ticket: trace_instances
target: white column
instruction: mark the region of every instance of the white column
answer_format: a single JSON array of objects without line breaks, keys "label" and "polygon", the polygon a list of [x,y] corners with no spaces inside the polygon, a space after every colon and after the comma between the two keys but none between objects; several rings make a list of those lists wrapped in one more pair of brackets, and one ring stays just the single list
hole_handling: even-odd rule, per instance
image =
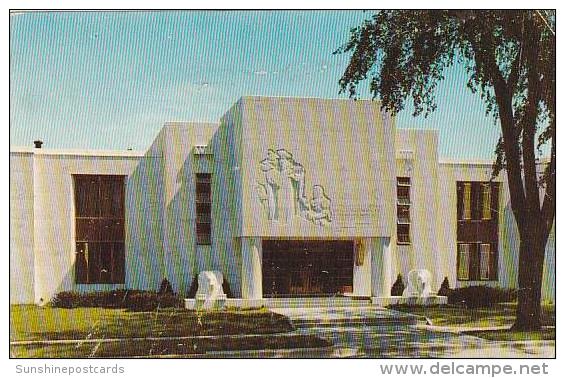
[{"label": "white column", "polygon": [[360,249],[354,251],[353,283],[353,293],[355,296],[366,297],[370,297],[372,289],[371,279],[372,271],[371,267],[372,265],[372,257],[371,238],[362,238],[356,248]]},{"label": "white column", "polygon": [[390,238],[371,238],[372,260],[372,297],[391,297],[392,275],[392,253],[390,245]]},{"label": "white column", "polygon": [[255,237],[244,237],[241,244],[242,258],[241,264],[242,276],[241,286],[243,299],[262,299],[262,242],[261,238]]}]

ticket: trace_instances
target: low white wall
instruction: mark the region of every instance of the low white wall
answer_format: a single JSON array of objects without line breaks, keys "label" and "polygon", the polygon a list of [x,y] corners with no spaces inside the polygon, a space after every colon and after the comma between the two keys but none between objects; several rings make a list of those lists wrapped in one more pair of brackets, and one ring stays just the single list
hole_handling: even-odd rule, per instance
[{"label": "low white wall", "polygon": [[34,199],[33,154],[29,152],[10,153],[10,272],[10,303],[32,303],[34,299],[35,276],[34,246]]}]

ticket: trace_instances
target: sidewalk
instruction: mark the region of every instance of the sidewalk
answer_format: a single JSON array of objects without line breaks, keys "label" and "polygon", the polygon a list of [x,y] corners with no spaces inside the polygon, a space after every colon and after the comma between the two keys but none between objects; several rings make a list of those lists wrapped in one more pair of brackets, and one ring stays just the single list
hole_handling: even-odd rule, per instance
[{"label": "sidewalk", "polygon": [[471,335],[461,334],[462,331],[475,330],[475,328],[463,329],[459,327],[442,327],[425,325],[424,318],[381,308],[358,307],[346,309],[324,308],[272,309],[289,317],[302,334],[313,334],[332,341],[333,345],[332,357],[389,358],[553,358],[555,354],[555,341],[540,341],[503,342],[491,341]]}]

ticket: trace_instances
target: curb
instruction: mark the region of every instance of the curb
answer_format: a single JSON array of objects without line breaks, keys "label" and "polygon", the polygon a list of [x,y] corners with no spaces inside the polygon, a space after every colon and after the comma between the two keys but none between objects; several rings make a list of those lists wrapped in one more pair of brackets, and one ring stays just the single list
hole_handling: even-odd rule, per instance
[{"label": "curb", "polygon": [[238,339],[270,337],[278,338],[295,335],[296,330],[284,333],[258,334],[253,334],[215,335],[187,336],[154,337],[144,337],[122,338],[94,339],[70,340],[39,340],[17,341],[10,341],[10,346],[44,345],[81,344],[88,343],[86,344],[132,341],[163,341],[186,340],[202,340],[207,339],[211,340],[232,339]]},{"label": "curb", "polygon": [[[320,358],[320,359],[332,357],[334,350],[333,346],[326,347],[302,348],[274,349],[260,349],[255,350],[251,349],[239,350],[211,351],[203,353],[186,355],[171,354],[167,355],[139,356],[132,356],[127,358],[136,359],[158,359],[162,358],[197,359],[202,359],[206,358],[215,359],[242,359],[257,358],[255,359],[276,358],[293,358],[297,359],[306,358]],[[270,356],[270,354],[292,354],[294,353],[303,354],[303,356],[296,357],[280,356]],[[312,356],[312,354],[319,354],[319,356]]]}]

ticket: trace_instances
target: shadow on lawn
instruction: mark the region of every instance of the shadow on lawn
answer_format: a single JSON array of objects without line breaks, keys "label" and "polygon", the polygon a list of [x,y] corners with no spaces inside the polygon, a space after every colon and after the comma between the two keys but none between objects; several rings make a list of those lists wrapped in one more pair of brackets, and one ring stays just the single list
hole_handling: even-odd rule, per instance
[{"label": "shadow on lawn", "polygon": [[82,329],[33,332],[29,333],[32,340],[74,340],[97,339],[163,337],[212,336],[219,335],[262,334],[272,334],[289,332],[295,330],[287,317],[278,314],[259,311],[254,312],[248,311],[239,312],[231,311],[219,311],[200,313],[182,310],[165,310],[157,312],[131,312],[125,311],[117,313],[111,316],[105,315],[92,325],[83,325]]},{"label": "shadow on lawn", "polygon": [[[426,307],[390,306],[390,308],[395,310],[420,316],[424,316],[430,320],[434,325],[441,326],[491,327],[511,326],[515,320],[516,312],[516,303],[501,303],[489,307],[471,308],[455,305],[446,305]],[[555,305],[544,305],[542,308],[541,320],[543,326],[555,326]]]}]

